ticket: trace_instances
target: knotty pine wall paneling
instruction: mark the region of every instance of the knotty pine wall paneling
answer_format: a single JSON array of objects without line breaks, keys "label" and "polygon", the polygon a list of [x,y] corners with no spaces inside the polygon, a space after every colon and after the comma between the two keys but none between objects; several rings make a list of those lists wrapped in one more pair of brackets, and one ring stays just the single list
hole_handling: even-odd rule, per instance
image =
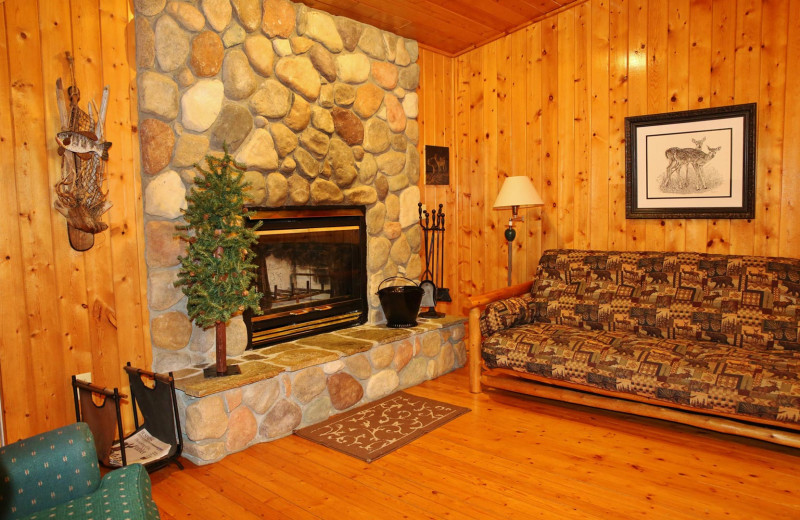
[{"label": "knotty pine wall paneling", "polygon": [[[457,296],[462,293],[458,287],[459,273],[459,232],[457,216],[459,215],[457,196],[458,180],[457,173],[461,169],[456,167],[457,158],[454,143],[454,91],[455,87],[453,59],[431,51],[421,48],[418,61],[420,67],[419,110],[418,122],[419,126],[420,182],[421,201],[425,204],[428,211],[438,210],[439,203],[443,205],[446,229],[442,251],[445,263],[445,287],[449,288],[454,301],[450,304],[440,303],[436,308],[441,312],[456,313],[453,309],[458,309]],[[425,144],[436,146],[445,146],[450,148],[450,184],[446,186],[425,185]],[[423,244],[420,252],[423,260],[423,270],[425,265]]]},{"label": "knotty pine wall paneling", "polygon": [[[132,34],[132,12],[127,0],[72,0],[64,3],[41,0],[6,0],[0,4],[0,158],[4,181],[0,191],[0,284],[3,288],[0,371],[7,443],[75,420],[69,376],[90,371],[98,384],[125,389],[122,366],[127,360],[138,366],[149,367],[151,354],[146,306],[146,284],[143,251],[142,203],[138,175],[138,135],[135,130],[135,67]],[[99,106],[103,85],[111,86],[105,129],[106,139],[112,142],[105,186],[113,206],[104,218],[110,229],[96,235],[94,248],[86,252],[76,252],[69,246],[65,220],[53,207],[56,183],[60,177],[60,162],[54,135],[60,130],[54,82],[60,77],[70,84],[67,50],[75,57],[75,75],[84,108],[90,98]]]},{"label": "knotty pine wall paneling", "polygon": [[792,79],[786,83],[785,123],[783,135],[783,142],[789,144],[783,147],[781,185],[781,222],[779,244],[795,244],[800,243],[800,190],[797,186],[797,173],[800,168],[800,137],[800,109],[796,100],[800,99],[800,66],[800,62],[797,58],[800,54],[800,28],[796,22],[800,17],[800,2],[794,1],[790,3],[788,19],[796,21],[789,24],[789,31],[787,45],[786,77]]},{"label": "knotty pine wall paneling", "polygon": [[[517,224],[513,280],[518,283],[531,278],[543,249],[562,247],[631,250],[656,250],[800,256],[798,221],[800,153],[794,145],[800,136],[800,119],[794,99],[800,94],[800,26],[794,22],[800,14],[800,0],[586,0],[511,34],[452,59],[452,93],[430,93],[430,82],[437,82],[437,69],[427,69],[435,54],[422,53],[423,124],[430,125],[429,104],[442,103],[454,106],[454,119],[450,123],[454,153],[450,189],[455,197],[458,279],[451,284],[461,292],[449,312],[465,313],[466,296],[506,285],[507,251],[502,232],[510,212],[490,209],[505,176],[528,174],[546,202],[542,208],[523,209],[527,221]],[[625,220],[625,154],[624,119],[628,116],[704,108],[758,102],[757,183],[756,218],[752,220],[699,219]],[[430,190],[423,190],[423,200],[429,204]],[[426,130],[420,144],[430,137]]]}]

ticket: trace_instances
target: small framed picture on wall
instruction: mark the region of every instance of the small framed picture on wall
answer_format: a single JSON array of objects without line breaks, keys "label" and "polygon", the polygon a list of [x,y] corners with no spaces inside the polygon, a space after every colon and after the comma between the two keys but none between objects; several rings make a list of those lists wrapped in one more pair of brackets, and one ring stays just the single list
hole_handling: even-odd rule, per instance
[{"label": "small framed picture on wall", "polygon": [[426,177],[424,182],[428,185],[449,185],[450,180],[449,175],[449,147],[425,145],[425,171]]}]

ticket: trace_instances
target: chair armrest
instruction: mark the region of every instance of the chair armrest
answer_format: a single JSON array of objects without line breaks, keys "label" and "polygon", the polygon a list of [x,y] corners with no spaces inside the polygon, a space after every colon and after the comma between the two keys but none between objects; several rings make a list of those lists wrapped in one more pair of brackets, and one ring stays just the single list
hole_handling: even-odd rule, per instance
[{"label": "chair armrest", "polygon": [[530,292],[534,281],[530,281],[524,283],[499,289],[478,295],[470,296],[468,299],[470,303],[468,308],[480,307],[492,302],[516,296],[519,296]]},{"label": "chair armrest", "polygon": [[152,499],[151,484],[148,474],[141,464],[132,464],[125,467],[114,470],[105,475],[99,486],[93,493],[34,513],[18,520],[38,520],[51,518],[64,519],[91,519],[159,520],[158,508]]},{"label": "chair armrest", "polygon": [[101,494],[108,503],[106,507],[112,511],[110,516],[116,518],[115,513],[121,518],[133,520],[156,520],[160,518],[158,508],[152,498],[151,481],[145,467],[140,464],[136,463],[109,472],[103,479],[98,494]]},{"label": "chair armrest", "polygon": [[481,307],[501,301],[521,296],[530,292],[533,281],[496,290],[483,294],[470,297],[468,330],[469,338],[468,344],[469,348],[468,361],[469,365],[470,391],[475,394],[481,392],[480,380],[481,360],[480,348],[482,336],[481,325],[482,318]]},{"label": "chair armrest", "polygon": [[14,518],[52,507],[89,494],[97,489],[101,480],[93,437],[86,423],[75,423],[70,425],[12,443],[0,450],[0,518]]}]

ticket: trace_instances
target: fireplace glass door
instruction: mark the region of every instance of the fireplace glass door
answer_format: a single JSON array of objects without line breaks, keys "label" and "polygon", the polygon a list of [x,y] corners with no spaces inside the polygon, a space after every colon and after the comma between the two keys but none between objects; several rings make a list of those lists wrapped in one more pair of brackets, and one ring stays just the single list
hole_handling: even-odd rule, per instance
[{"label": "fireplace glass door", "polygon": [[251,337],[251,346],[257,347],[366,322],[366,234],[363,207],[334,207],[336,208],[258,209],[251,218],[251,222],[262,222],[256,233],[259,242],[255,245],[258,290],[262,293],[261,308],[263,315],[246,315]]}]

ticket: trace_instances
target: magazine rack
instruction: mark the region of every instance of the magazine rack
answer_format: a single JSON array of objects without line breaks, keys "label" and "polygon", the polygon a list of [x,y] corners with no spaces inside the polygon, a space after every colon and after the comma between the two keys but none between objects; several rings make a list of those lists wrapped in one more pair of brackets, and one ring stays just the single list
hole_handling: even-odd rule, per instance
[{"label": "magazine rack", "polygon": [[[73,374],[72,383],[77,422],[84,422],[88,424],[94,438],[95,447],[99,461],[107,466],[111,466],[110,457],[116,438],[123,438],[123,429],[120,408],[120,399],[127,396],[119,393],[117,388],[109,389],[80,380]],[[121,466],[125,466],[127,462],[124,450],[121,454]]]},{"label": "magazine rack", "polygon": [[[120,467],[132,463],[141,463],[150,472],[174,462],[180,469],[184,469],[178,458],[183,448],[173,374],[159,374],[132,367],[129,362],[124,368],[129,380],[135,430],[128,436],[124,435],[119,399],[128,397],[119,393],[117,388],[109,389],[79,380],[73,375],[72,380],[77,421],[82,421],[88,424],[95,439],[96,448],[100,462],[109,467]],[[122,443],[114,439],[125,439]]]},{"label": "magazine rack", "polygon": [[[137,448],[133,442],[137,437],[151,436],[167,446],[159,456],[150,456],[147,460],[142,462],[149,472],[174,462],[180,469],[184,469],[178,458],[182,451],[183,445],[173,376],[171,372],[167,374],[159,374],[132,367],[129,361],[124,368],[129,378],[135,430],[126,440],[122,452],[128,451],[128,459],[133,460],[129,450]],[[138,411],[141,411],[141,424]]]}]

